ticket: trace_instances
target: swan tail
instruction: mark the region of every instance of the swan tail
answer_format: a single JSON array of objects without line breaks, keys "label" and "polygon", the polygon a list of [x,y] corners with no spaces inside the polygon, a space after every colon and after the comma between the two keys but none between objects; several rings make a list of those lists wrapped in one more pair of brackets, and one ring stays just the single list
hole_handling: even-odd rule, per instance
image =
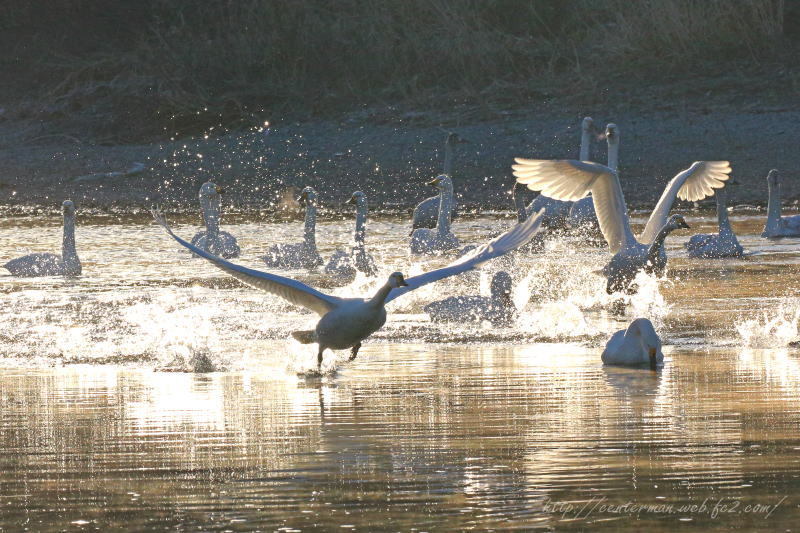
[{"label": "swan tail", "polygon": [[291,333],[292,337],[296,340],[302,344],[310,344],[316,342],[315,337],[315,330],[304,330],[302,331],[295,331]]}]

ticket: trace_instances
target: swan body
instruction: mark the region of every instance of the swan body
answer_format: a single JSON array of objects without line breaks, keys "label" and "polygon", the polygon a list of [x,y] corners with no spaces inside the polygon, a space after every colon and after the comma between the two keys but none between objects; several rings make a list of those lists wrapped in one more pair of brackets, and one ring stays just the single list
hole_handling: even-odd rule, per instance
[{"label": "swan body", "polygon": [[290,244],[275,244],[270,247],[262,259],[267,266],[272,268],[289,269],[305,268],[312,269],[322,265],[323,261],[317,250],[315,237],[317,208],[317,195],[312,187],[304,187],[298,200],[305,207],[304,238],[303,242]]},{"label": "swan body", "polygon": [[728,215],[726,201],[726,193],[724,188],[719,188],[715,192],[719,230],[719,234],[694,234],[686,244],[686,248],[690,257],[714,258],[735,257],[740,257],[744,256],[744,251],[731,227]]},{"label": "swan body", "polygon": [[435,254],[458,248],[460,244],[458,238],[450,231],[451,215],[451,206],[453,199],[453,190],[451,178],[446,175],[440,175],[428,184],[435,185],[440,189],[438,220],[436,229],[420,228],[413,230],[411,237],[410,247],[412,254]]},{"label": "swan body", "polygon": [[517,310],[511,297],[512,285],[512,278],[507,272],[499,271],[492,277],[490,297],[478,296],[454,296],[428,304],[423,308],[433,322],[478,322],[487,321],[496,326],[506,326],[513,323],[517,316]]},{"label": "swan body", "polygon": [[79,276],[82,272],[82,267],[76,251],[75,239],[76,210],[73,201],[67,200],[62,203],[63,225],[62,250],[61,255],[49,253],[34,253],[14,259],[3,265],[12,275],[23,277],[56,276],[66,276],[70,277]]},{"label": "swan body", "polygon": [[768,211],[767,220],[761,237],[771,238],[790,237],[800,237],[800,215],[790,216],[782,216],[780,181],[778,170],[772,169],[768,174],[767,178],[769,191],[768,202]]},{"label": "swan body", "polygon": [[358,271],[370,276],[376,275],[377,271],[373,258],[366,250],[365,245],[366,223],[368,208],[365,194],[357,190],[346,203],[356,206],[356,220],[354,238],[354,244],[350,250],[336,250],[324,269],[325,274],[349,283],[353,281]]},{"label": "swan body", "polygon": [[[571,229],[582,231],[586,233],[597,235],[601,234],[595,211],[594,204],[591,195],[574,202],[570,210],[568,222]],[[605,135],[608,147],[607,166],[618,173],[619,145],[619,130],[616,124],[611,123],[606,126]],[[586,152],[586,157],[581,157],[582,162],[588,160],[588,146]]]},{"label": "swan body", "polygon": [[[441,192],[440,195],[427,198],[418,204],[415,208],[412,215],[412,232],[419,228],[424,228],[433,229],[437,226]],[[450,132],[447,136],[445,144],[445,157],[442,174],[452,177],[452,172],[455,144],[462,141],[456,133]],[[451,212],[450,214],[451,220],[457,218],[457,208],[454,198],[450,205]]]},{"label": "swan body", "polygon": [[627,330],[617,331],[609,340],[606,345],[601,357],[602,362],[607,365],[634,366],[647,365],[654,370],[663,365],[663,357],[661,341],[650,321],[644,318],[639,318],[632,321]]},{"label": "swan body", "polygon": [[358,298],[343,298],[322,293],[297,280],[240,266],[212,254],[176,236],[172,231],[161,213],[153,209],[153,215],[157,223],[163,226],[173,239],[196,254],[210,261],[213,265],[247,285],[279,296],[291,303],[314,311],[321,317],[313,330],[295,331],[292,336],[303,344],[318,343],[317,364],[320,371],[322,363],[324,350],[352,348],[350,360],[355,358],[363,340],[382,327],[386,319],[386,304],[408,292],[442,279],[476,269],[491,259],[505,254],[528,242],[540,229],[540,216],[533,216],[523,224],[518,224],[505,233],[489,242],[469,256],[459,259],[447,266],[407,279],[399,272],[392,273],[386,282],[372,297]]},{"label": "swan body", "polygon": [[190,242],[195,245],[200,247],[216,255],[226,258],[238,257],[240,253],[240,248],[235,237],[229,233],[220,230],[221,195],[225,191],[212,182],[206,182],[200,187],[199,198],[202,216],[207,230],[196,233]]},{"label": "swan body", "polygon": [[697,161],[674,177],[667,186],[641,235],[637,238],[633,235],[623,193],[616,172],[608,167],[597,163],[568,160],[532,160],[517,158],[513,170],[518,182],[557,198],[578,199],[591,192],[601,230],[614,257],[603,270],[608,282],[607,291],[612,293],[623,288],[631,290],[629,283],[638,271],[644,269],[658,273],[662,272],[666,263],[666,255],[663,248],[665,238],[672,230],[689,227],[681,216],[668,218],[673,202],[677,198],[694,201],[704,198],[723,185],[730,172],[728,161]]}]

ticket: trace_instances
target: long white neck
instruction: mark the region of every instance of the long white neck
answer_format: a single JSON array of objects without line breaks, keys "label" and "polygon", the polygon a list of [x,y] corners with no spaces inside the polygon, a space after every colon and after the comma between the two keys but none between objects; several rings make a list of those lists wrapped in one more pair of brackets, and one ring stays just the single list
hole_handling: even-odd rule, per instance
[{"label": "long white neck", "polygon": [[454,149],[453,145],[452,136],[448,136],[445,146],[444,162],[443,167],[443,174],[448,176],[452,176],[452,172],[454,155]]},{"label": "long white neck", "polygon": [[354,237],[354,242],[357,247],[364,247],[365,243],[366,224],[368,211],[368,207],[365,201],[361,204],[357,205],[356,218]]},{"label": "long white neck", "polygon": [[316,213],[317,209],[314,201],[308,200],[306,207],[304,227],[304,239],[306,246],[316,250],[315,232],[316,220]]},{"label": "long white neck", "polygon": [[720,230],[720,235],[725,234],[731,234],[732,230],[729,219],[727,209],[726,193],[724,187],[715,191],[716,198],[718,222]]},{"label": "long white neck", "polygon": [[206,227],[207,242],[217,238],[219,234],[219,208],[218,203],[213,200],[205,200],[203,207],[203,216]]},{"label": "long white neck", "polygon": [[666,237],[675,229],[668,223],[660,230],[654,239],[648,250],[647,258],[651,264],[655,264],[657,259],[661,253],[663,249]]},{"label": "long white neck", "polygon": [[373,298],[369,300],[369,305],[379,308],[384,306],[385,301],[392,289],[392,286],[387,281],[378,291]]},{"label": "long white neck", "polygon": [[611,169],[616,171],[618,170],[619,148],[619,139],[616,138],[608,140],[608,150],[607,167]]},{"label": "long white neck", "polygon": [[782,209],[781,204],[780,180],[775,180],[774,187],[771,181],[768,181],[769,194],[768,197],[768,208],[766,226],[765,230],[767,231],[779,229]]},{"label": "long white neck", "polygon": [[579,157],[580,161],[589,161],[590,143],[590,134],[589,129],[583,128],[581,138]]},{"label": "long white neck", "polygon": [[75,218],[75,214],[64,213],[63,222],[62,258],[65,264],[80,264],[79,261],[76,249],[75,238],[75,227],[76,223]]},{"label": "long white neck", "polygon": [[451,183],[445,182],[440,195],[440,201],[438,214],[437,227],[438,232],[440,235],[449,233],[450,231],[452,206],[453,202],[453,189]]}]

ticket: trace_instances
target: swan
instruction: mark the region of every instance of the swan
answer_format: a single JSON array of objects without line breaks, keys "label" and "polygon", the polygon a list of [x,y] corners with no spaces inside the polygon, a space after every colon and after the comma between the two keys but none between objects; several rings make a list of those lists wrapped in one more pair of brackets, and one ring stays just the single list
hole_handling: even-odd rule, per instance
[{"label": "swan", "polygon": [[[588,233],[597,234],[601,234],[595,211],[592,196],[588,196],[573,203],[570,210],[568,222],[572,229],[582,230]],[[606,126],[605,135],[608,149],[607,162],[607,167],[618,172],[619,146],[619,129],[615,124],[611,123]],[[588,161],[588,149],[585,158],[581,158],[582,161]]]},{"label": "swan", "polygon": [[324,269],[324,273],[351,283],[359,271],[369,276],[375,276],[377,270],[373,258],[366,250],[365,245],[366,223],[368,208],[366,197],[364,193],[356,190],[346,204],[356,206],[356,219],[354,237],[354,244],[349,251],[340,249],[335,251]]},{"label": "swan", "polygon": [[450,231],[451,217],[451,205],[453,201],[453,189],[450,177],[446,175],[440,175],[428,184],[438,186],[440,191],[438,221],[435,229],[423,228],[415,229],[411,236],[410,249],[413,254],[428,254],[439,253],[460,247],[459,239]]},{"label": "swan", "polygon": [[273,244],[262,259],[268,267],[289,269],[298,268],[314,268],[322,265],[323,261],[317,250],[315,237],[317,206],[317,196],[315,190],[308,185],[302,191],[298,201],[305,206],[304,241],[300,243],[290,244]]},{"label": "swan", "polygon": [[54,276],[61,275],[70,277],[79,276],[82,272],[82,267],[76,251],[75,239],[76,210],[73,201],[67,200],[62,203],[63,225],[62,254],[58,255],[49,253],[35,253],[23,256],[12,260],[3,265],[12,275],[23,277]]},{"label": "swan", "polygon": [[602,362],[607,365],[634,366],[648,365],[653,371],[663,365],[663,356],[661,342],[650,320],[643,318],[637,318],[631,322],[627,330],[619,330],[609,339],[601,356]]},{"label": "swan", "polygon": [[793,237],[800,237],[800,215],[788,216],[780,216],[782,211],[779,172],[775,169],[771,169],[768,174],[767,179],[769,191],[768,202],[768,211],[766,224],[761,236],[768,238]]},{"label": "swan", "polygon": [[661,275],[666,265],[666,255],[663,247],[666,236],[674,230],[689,227],[679,214],[667,219],[676,196],[689,201],[697,201],[711,194],[715,188],[722,187],[731,170],[728,161],[698,161],[674,177],[667,186],[641,235],[637,238],[633,235],[622,190],[616,172],[606,166],[596,163],[571,160],[533,160],[517,158],[513,169],[516,180],[534,190],[541,190],[546,194],[565,199],[579,199],[591,191],[599,224],[613,257],[603,270],[607,280],[607,290],[609,294],[623,289],[632,290],[630,283],[640,269]]},{"label": "swan", "polygon": [[291,303],[314,311],[321,317],[313,330],[292,332],[294,338],[303,344],[318,343],[317,370],[321,369],[325,349],[351,349],[350,361],[356,357],[363,341],[384,325],[387,316],[385,305],[406,293],[433,282],[476,269],[491,259],[504,255],[529,241],[540,230],[541,214],[529,218],[525,223],[516,225],[505,233],[490,241],[472,254],[457,260],[445,267],[406,279],[401,272],[394,272],[374,296],[362,298],[343,298],[322,293],[294,279],[255,270],[229,262],[185,241],[173,233],[159,209],[153,209],[152,213],[156,222],[162,226],[173,239],[196,254],[210,261],[213,265],[247,285],[279,296]]},{"label": "swan", "polygon": [[199,190],[199,199],[202,215],[206,230],[196,233],[190,242],[195,245],[222,257],[227,258],[239,257],[240,248],[235,237],[228,233],[219,229],[220,223],[221,200],[220,195],[224,193],[224,189],[211,182],[205,182]]},{"label": "swan", "polygon": [[727,212],[725,187],[715,191],[719,230],[719,234],[701,234],[693,235],[685,245],[690,257],[714,258],[735,257],[740,257],[744,256],[744,251],[731,227]]},{"label": "swan", "polygon": [[[438,218],[440,200],[438,195],[426,199],[421,202],[415,207],[412,217],[412,232],[419,228],[427,228],[432,229],[436,227]],[[452,177],[452,172],[455,144],[463,141],[455,132],[449,132],[446,138],[444,162],[442,174]],[[457,218],[457,211],[454,199],[451,204],[451,220]]]},{"label": "swan", "polygon": [[454,296],[425,305],[424,310],[433,322],[477,322],[488,321],[494,326],[506,326],[511,324],[516,320],[517,310],[511,297],[512,289],[512,278],[506,271],[498,271],[492,278],[490,291],[491,297],[477,296]]}]

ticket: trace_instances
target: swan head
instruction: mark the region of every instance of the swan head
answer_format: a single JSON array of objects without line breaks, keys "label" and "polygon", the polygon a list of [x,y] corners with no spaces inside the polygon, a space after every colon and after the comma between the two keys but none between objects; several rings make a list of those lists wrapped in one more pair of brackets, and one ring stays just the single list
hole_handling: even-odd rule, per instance
[{"label": "swan head", "polygon": [[365,205],[366,201],[366,195],[361,191],[355,191],[352,195],[350,199],[345,204],[352,205],[356,205],[357,207],[361,207]]},{"label": "swan head", "polygon": [[582,131],[586,133],[590,133],[593,129],[593,119],[590,117],[585,117],[582,121]]},{"label": "swan head", "polygon": [[667,226],[670,230],[685,229],[689,229],[690,227],[686,222],[683,216],[678,214],[674,214],[668,219]]},{"label": "swan head", "polygon": [[498,271],[491,280],[490,291],[493,298],[503,297],[506,298],[511,296],[512,292],[512,278],[506,271]]},{"label": "swan head", "polygon": [[223,188],[219,187],[213,182],[205,182],[200,188],[199,193],[199,197],[201,201],[205,199],[210,199],[219,194],[223,194],[225,192]]},{"label": "swan head", "polygon": [[402,273],[400,272],[395,272],[390,275],[388,279],[388,283],[391,288],[398,288],[408,286],[406,282]]},{"label": "swan head", "polygon": [[613,123],[609,123],[606,127],[605,134],[608,144],[619,144],[619,130],[617,125]]},{"label": "swan head", "polygon": [[70,200],[65,200],[62,204],[62,213],[65,215],[74,215],[76,211],[76,209],[74,203]]},{"label": "swan head", "polygon": [[771,169],[768,174],[767,177],[768,185],[773,186],[774,186],[778,185],[779,177],[779,171],[776,169]]},{"label": "swan head", "polygon": [[663,365],[663,354],[661,351],[661,341],[654,328],[651,321],[645,318],[638,318],[633,321],[628,328],[625,334],[626,339],[631,337],[640,347],[642,356],[650,366],[654,371],[658,366]]},{"label": "swan head", "polygon": [[439,190],[452,189],[452,182],[449,176],[443,174],[438,176],[429,182],[428,185],[436,186]]},{"label": "swan head", "polygon": [[297,200],[301,206],[305,207],[309,205],[316,206],[316,202],[317,196],[316,192],[311,186],[305,186],[302,190],[300,195]]}]

